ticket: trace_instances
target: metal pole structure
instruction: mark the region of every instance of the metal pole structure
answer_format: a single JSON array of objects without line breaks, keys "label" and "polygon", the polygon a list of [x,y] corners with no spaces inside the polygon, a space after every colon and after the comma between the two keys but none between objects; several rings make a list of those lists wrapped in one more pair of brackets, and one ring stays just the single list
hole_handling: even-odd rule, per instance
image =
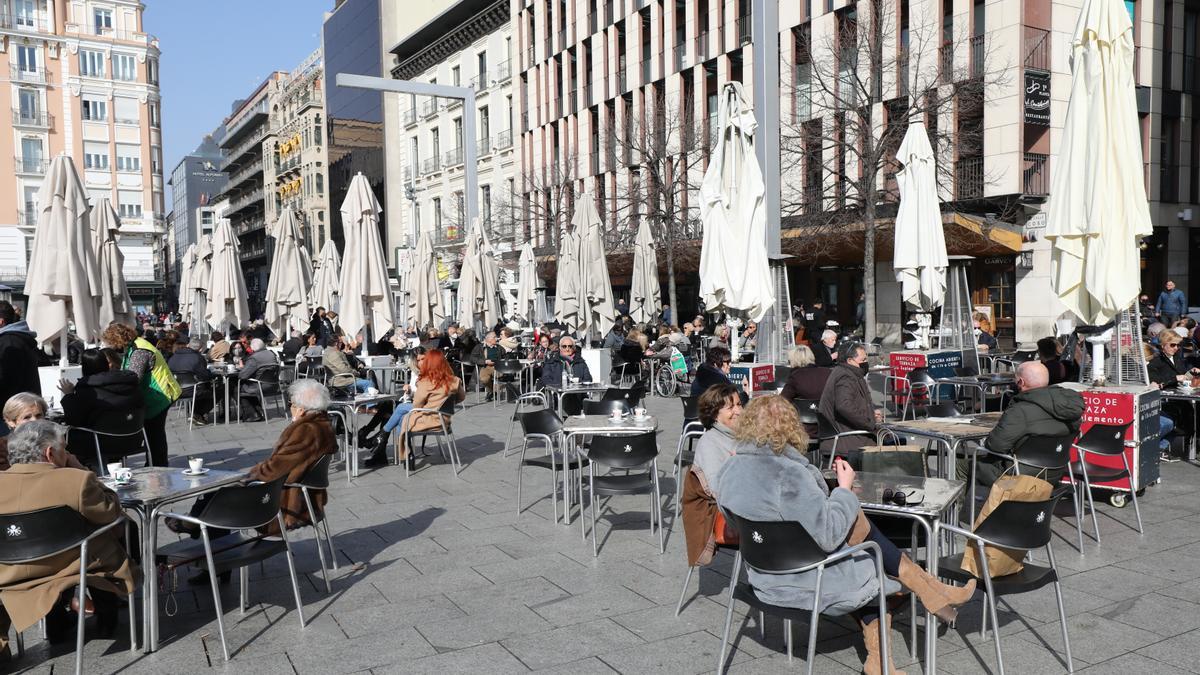
[{"label": "metal pole structure", "polygon": [[[764,183],[764,207],[766,211],[765,245],[772,267],[782,265],[780,258],[780,120],[779,107],[780,95],[778,2],[774,0],[752,0],[752,50],[753,104],[758,123],[755,133],[755,152]],[[774,360],[782,353],[781,324],[790,315],[790,307],[780,306],[780,288],[775,288],[776,301],[759,326],[759,352]],[[779,275],[772,273],[772,279],[777,286]]]},{"label": "metal pole structure", "polygon": [[464,156],[465,200],[465,218],[468,225],[478,214],[478,184],[476,152],[476,124],[475,91],[471,88],[343,73],[336,73],[335,84],[340,87],[458,99],[464,102],[462,151]]}]

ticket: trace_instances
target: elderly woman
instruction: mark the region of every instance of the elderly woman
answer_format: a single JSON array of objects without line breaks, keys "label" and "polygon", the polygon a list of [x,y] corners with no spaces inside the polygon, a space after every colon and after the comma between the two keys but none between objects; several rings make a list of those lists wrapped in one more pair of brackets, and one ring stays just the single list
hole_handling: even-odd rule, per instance
[{"label": "elderly woman", "polygon": [[168,466],[168,448],[166,432],[166,418],[171,405],[181,394],[180,386],[171,372],[163,356],[150,342],[137,336],[132,327],[114,323],[103,332],[102,341],[121,356],[121,369],[132,371],[138,378],[143,397],[144,410],[144,431],[149,442],[150,466]]},{"label": "elderly woman", "polygon": [[717,493],[716,477],[724,462],[734,454],[736,442],[734,435],[738,422],[743,410],[743,406],[737,387],[728,383],[714,384],[702,393],[697,403],[697,411],[699,419],[706,431],[697,443],[693,465],[708,493],[715,497]]},{"label": "elderly woman", "polygon": [[[12,395],[4,404],[2,414],[5,425],[11,431],[30,421],[44,419],[48,408],[46,401],[40,396],[31,393],[23,392]],[[8,436],[0,437],[0,471],[5,471],[9,468],[8,449]]]},{"label": "elderly woman", "polygon": [[808,346],[798,345],[788,351],[788,362],[792,370],[787,379],[780,395],[789,401],[795,399],[816,400],[820,399],[830,372],[829,368],[817,366],[813,352]]},{"label": "elderly woman", "polygon": [[[777,395],[755,398],[738,419],[736,452],[725,461],[715,480],[719,486],[718,502],[723,509],[750,520],[795,522],[803,526],[813,540],[828,554],[869,539],[880,546],[885,571],[916,593],[926,608],[948,623],[956,618],[958,606],[967,603],[974,591],[974,581],[961,588],[943,584],[906,557],[864,517],[853,489],[855,473],[845,460],[835,460],[837,487],[829,489],[820,469],[810,464],[801,450],[809,443],[792,404]],[[882,673],[877,595],[898,590],[892,582],[879,589],[872,558],[865,553],[840,560],[824,569],[819,608],[829,614],[855,613],[862,627],[867,653],[864,671],[869,674]],[[793,574],[764,574],[750,568],[747,575],[759,598],[768,603],[801,609],[812,608],[817,575],[815,571]]]}]

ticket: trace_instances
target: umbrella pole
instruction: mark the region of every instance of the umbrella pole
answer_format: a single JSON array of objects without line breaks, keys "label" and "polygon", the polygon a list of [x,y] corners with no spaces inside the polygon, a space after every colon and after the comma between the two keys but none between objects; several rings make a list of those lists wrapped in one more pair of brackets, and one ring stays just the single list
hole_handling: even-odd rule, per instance
[{"label": "umbrella pole", "polygon": [[68,351],[68,345],[69,341],[68,334],[68,330],[65,326],[61,332],[60,343],[60,378],[63,374],[63,372],[69,366]]}]

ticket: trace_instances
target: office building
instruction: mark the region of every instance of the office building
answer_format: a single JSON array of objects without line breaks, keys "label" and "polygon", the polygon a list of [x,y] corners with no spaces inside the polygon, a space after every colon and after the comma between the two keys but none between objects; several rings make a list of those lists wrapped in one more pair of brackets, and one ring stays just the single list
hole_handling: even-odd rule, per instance
[{"label": "office building", "polygon": [[210,204],[215,196],[224,190],[228,176],[219,170],[224,160],[219,146],[224,137],[223,125],[203,139],[196,149],[182,158],[172,171],[169,181],[172,198],[172,211],[168,221],[168,254],[170,274],[167,280],[167,305],[173,305],[178,298],[179,263],[190,245],[197,243],[202,235],[211,233],[212,223],[201,223],[196,216],[200,208]]}]

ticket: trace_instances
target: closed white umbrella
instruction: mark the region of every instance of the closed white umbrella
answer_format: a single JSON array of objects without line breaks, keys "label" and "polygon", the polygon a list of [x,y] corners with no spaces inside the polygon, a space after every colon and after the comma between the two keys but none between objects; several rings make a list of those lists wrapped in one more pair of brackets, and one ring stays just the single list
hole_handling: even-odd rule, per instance
[{"label": "closed white umbrella", "polygon": [[291,209],[283,209],[272,234],[276,240],[265,299],[265,319],[278,336],[285,339],[289,336],[289,327],[301,332],[305,329],[311,313],[308,302],[308,290],[311,285],[311,264],[301,243],[301,237],[296,219]]},{"label": "closed white umbrella", "polygon": [[67,362],[67,334],[72,325],[76,334],[85,341],[97,341],[102,330],[97,311],[103,291],[95,253],[92,246],[88,197],[71,158],[61,153],[51,163],[37,197],[38,215],[25,289],[27,297],[27,324],[37,334],[39,343],[45,345],[57,339],[61,344],[61,362],[64,367]]},{"label": "closed white umbrella", "polygon": [[[340,208],[345,238],[345,249],[339,293],[341,304],[338,323],[348,336],[356,336],[360,330],[364,332],[364,350],[368,339],[377,339],[395,326],[395,312],[385,258],[378,230],[380,206],[364,174],[358,173],[353,177],[347,191],[347,197]],[[367,335],[368,325],[372,335]]]},{"label": "closed white umbrella", "polygon": [[596,329],[601,336],[608,332],[615,321],[616,313],[603,238],[603,225],[593,200],[586,192],[579,197],[579,206],[574,217],[575,231],[581,234],[578,257],[579,273],[580,329],[584,334],[591,329]]},{"label": "closed white umbrella", "polygon": [[555,320],[567,327],[569,333],[581,329],[583,322],[580,312],[579,273],[577,262],[579,252],[581,233],[577,230],[561,233],[557,263],[556,284]]},{"label": "closed white umbrella", "polygon": [[700,188],[700,213],[704,231],[700,265],[700,293],[708,311],[726,311],[759,322],[774,302],[774,296],[765,241],[764,183],[754,152],[753,137],[757,123],[739,82],[726,83],[719,105],[719,137]]},{"label": "closed white umbrella", "polygon": [[630,316],[636,323],[647,324],[657,319],[662,312],[661,287],[659,282],[656,246],[648,224],[644,218],[640,222],[635,241],[631,288]]},{"label": "closed white umbrella", "polygon": [[201,236],[196,246],[195,261],[189,279],[192,295],[192,300],[190,305],[189,324],[192,331],[204,333],[205,329],[209,291],[209,285],[211,281],[212,263],[212,234],[206,234]]},{"label": "closed white umbrella", "polygon": [[480,247],[479,226],[477,219],[472,222],[470,230],[467,234],[463,260],[461,265],[457,289],[458,315],[457,321],[462,327],[475,328],[477,320],[483,321],[485,328],[494,325],[494,320],[488,321],[479,314],[483,301],[483,275],[479,252]]},{"label": "closed white umbrella", "polygon": [[896,157],[903,167],[895,174],[901,198],[896,218],[893,265],[897,281],[901,284],[901,298],[916,310],[930,312],[942,305],[945,293],[948,261],[937,191],[936,160],[923,122],[914,122],[909,125]]},{"label": "closed white umbrella", "polygon": [[179,269],[179,292],[177,300],[179,313],[184,321],[190,321],[193,299],[193,292],[191,286],[191,276],[196,265],[196,244],[190,244],[185,251],[184,255],[180,262]]},{"label": "closed white umbrella", "polygon": [[409,284],[410,294],[410,314],[419,330],[431,325],[438,325],[446,318],[442,307],[437,260],[434,254],[432,242],[429,232],[423,231],[419,236]]},{"label": "closed white umbrella", "polygon": [[336,311],[338,302],[337,295],[341,272],[341,263],[336,245],[332,239],[326,242],[321,251],[316,268],[314,272],[310,301],[312,307],[322,307]]},{"label": "closed white umbrella", "polygon": [[229,332],[231,327],[241,327],[249,322],[248,294],[240,263],[238,242],[227,220],[222,219],[217,224],[212,235],[211,273],[207,296],[205,319],[214,331]]},{"label": "closed white umbrella", "polygon": [[1133,27],[1121,0],[1085,0],[1072,39],[1072,81],[1061,145],[1056,159],[1048,209],[1046,236],[1052,243],[1052,282],[1059,299],[1083,321],[1096,325],[1105,323],[1135,302],[1140,288],[1139,239],[1153,233],[1143,179],[1143,166],[1133,70],[1134,52]]},{"label": "closed white umbrella", "polygon": [[119,217],[108,199],[101,199],[93,211],[92,226],[93,247],[95,252],[100,276],[101,295],[98,316],[101,328],[115,322],[129,325],[133,323],[135,314],[123,270],[124,257],[118,246],[117,239],[121,225]]},{"label": "closed white umbrella", "polygon": [[521,248],[518,266],[518,283],[516,304],[512,313],[533,325],[539,317],[535,317],[535,311],[533,305],[536,299],[537,279],[536,258],[531,244],[527,241]]},{"label": "closed white umbrella", "polygon": [[397,272],[400,297],[398,309],[399,314],[398,319],[400,327],[406,329],[412,324],[412,295],[410,286],[413,278],[413,264],[415,257],[415,251],[409,249],[406,255],[399,260]]}]

